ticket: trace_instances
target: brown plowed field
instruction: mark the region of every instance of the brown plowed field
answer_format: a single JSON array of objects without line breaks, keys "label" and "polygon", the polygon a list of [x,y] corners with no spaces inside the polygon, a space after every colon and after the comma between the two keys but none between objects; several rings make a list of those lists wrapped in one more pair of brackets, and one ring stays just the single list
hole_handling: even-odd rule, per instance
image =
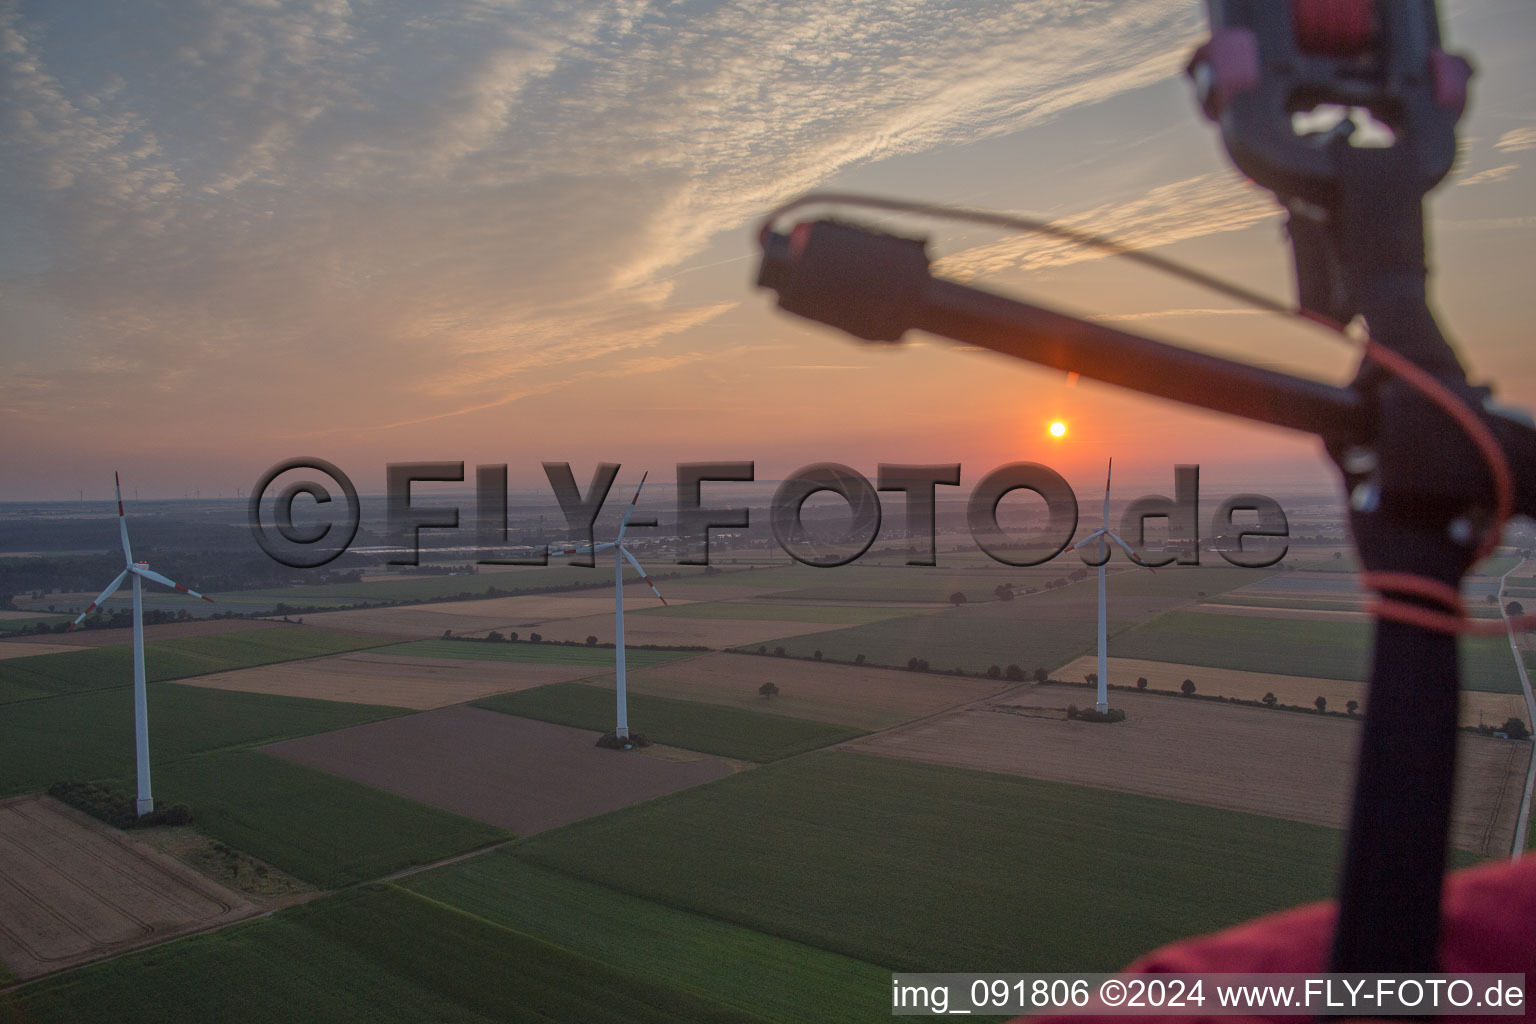
[{"label": "brown plowed field", "polygon": [[368,652],[355,653],[263,666],[186,679],[183,683],[202,687],[424,710],[467,702],[495,694],[581,678],[595,673],[591,666],[542,665],[457,659],[441,659]]},{"label": "brown plowed field", "polygon": [[0,802],[0,960],[17,978],[29,978],[245,917],[256,911],[250,903],[175,860],[45,796],[31,795]]},{"label": "brown plowed field", "polygon": [[[1359,724],[1351,720],[1132,693],[1115,693],[1111,703],[1128,711],[1126,722],[1106,726],[1065,720],[1061,708],[1092,702],[1091,694],[1083,689],[1045,686],[854,741],[847,745],[865,752],[1100,787],[1338,827],[1347,821]],[[1506,855],[1511,847],[1520,791],[1532,745],[1463,734],[1460,740],[1457,795],[1451,841],[1460,848],[1495,856]]]},{"label": "brown plowed field", "polygon": [[[1320,679],[1132,659],[1110,658],[1108,675],[1112,685],[1132,686],[1138,677],[1146,677],[1153,689],[1178,690],[1184,678],[1193,679],[1198,693],[1258,701],[1268,693],[1274,693],[1279,703],[1311,707],[1318,696],[1326,698],[1328,710],[1343,711],[1350,699],[1359,701],[1361,714],[1365,706],[1366,684],[1356,681]],[[1497,726],[1512,716],[1525,720],[1529,717],[1522,695],[1464,690],[1460,696],[1459,724],[1471,726],[1486,724]],[[1096,656],[1083,656],[1053,673],[1054,677],[1073,682],[1096,670]]]},{"label": "brown plowed field", "polygon": [[629,672],[628,685],[634,692],[761,710],[766,703],[757,690],[766,682],[774,682],[780,690],[767,709],[774,713],[873,730],[885,728],[999,693],[1012,685],[995,681],[720,652],[664,666]]},{"label": "brown plowed field", "polygon": [[[284,622],[259,619],[203,619],[146,626],[143,633],[147,642],[201,636],[248,632],[282,627]],[[59,632],[9,639],[5,643],[61,644],[76,648],[128,645],[132,644],[132,630],[128,628],[84,629],[68,633]]]},{"label": "brown plowed field", "polygon": [[81,650],[78,646],[53,643],[24,643],[0,642],[0,660],[55,653],[62,653]]},{"label": "brown plowed field", "polygon": [[525,835],[557,827],[727,776],[733,768],[725,759],[708,757],[684,763],[595,747],[599,734],[461,705],[275,744],[262,748],[273,754]]}]

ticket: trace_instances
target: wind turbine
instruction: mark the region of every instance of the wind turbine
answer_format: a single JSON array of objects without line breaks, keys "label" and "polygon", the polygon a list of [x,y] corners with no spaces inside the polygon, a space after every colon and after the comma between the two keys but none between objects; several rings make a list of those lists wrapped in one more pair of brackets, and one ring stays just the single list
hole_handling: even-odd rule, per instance
[{"label": "wind turbine", "polygon": [[1133,562],[1146,568],[1151,569],[1136,553],[1131,546],[1109,528],[1109,498],[1112,457],[1107,471],[1103,507],[1103,525],[1073,547],[1075,551],[1097,541],[1099,549],[1097,565],[1098,571],[1097,684],[1096,711],[1101,714],[1107,713],[1107,613],[1106,568],[1110,555],[1106,541],[1112,541],[1124,549]]},{"label": "wind turbine", "polygon": [[624,535],[649,471],[642,476],[631,503],[626,510],[614,541],[583,548],[566,548],[562,554],[591,554],[611,548],[614,552],[615,575],[616,694],[617,710],[616,739],[627,740],[630,736],[627,720],[623,594],[623,564],[625,560],[632,564],[642,580],[650,587],[663,604],[668,604],[636,558],[622,543]]},{"label": "wind turbine", "polygon": [[133,562],[119,480],[116,472],[114,476],[117,498],[121,542],[125,560],[125,569],[117,577],[65,631],[71,631],[117,590],[127,577],[133,576],[134,710],[137,777],[137,795],[136,813],[140,816],[153,811],[148,746],[146,679],[144,655],[142,602],[142,580],[147,579],[212,603],[212,598],[191,590],[150,569],[147,562]]}]

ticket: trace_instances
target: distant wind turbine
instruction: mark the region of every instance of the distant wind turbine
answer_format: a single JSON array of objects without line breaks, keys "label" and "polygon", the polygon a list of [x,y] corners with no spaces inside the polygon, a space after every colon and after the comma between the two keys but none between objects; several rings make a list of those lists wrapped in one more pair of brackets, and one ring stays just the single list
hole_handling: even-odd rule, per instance
[{"label": "distant wind turbine", "polygon": [[635,509],[648,472],[643,475],[632,500],[625,512],[615,540],[591,547],[563,549],[565,555],[590,554],[612,548],[615,553],[615,608],[616,686],[617,720],[614,736],[625,741],[630,735],[627,720],[623,594],[623,564],[626,558],[665,606],[666,601],[635,557],[622,543],[625,532]]},{"label": "distant wind turbine", "polygon": [[1107,712],[1107,610],[1106,567],[1110,554],[1106,541],[1112,541],[1124,549],[1133,562],[1146,568],[1151,569],[1136,553],[1130,545],[1109,529],[1109,498],[1112,457],[1107,471],[1103,507],[1103,525],[1083,540],[1074,545],[1075,550],[1097,542],[1099,550],[1098,557],[1097,697],[1096,711],[1102,714]]},{"label": "distant wind turbine", "polygon": [[138,794],[136,812],[140,816],[153,811],[148,744],[146,679],[144,653],[141,579],[147,579],[212,603],[212,598],[191,590],[150,569],[147,562],[134,562],[131,552],[119,479],[114,473],[118,508],[121,543],[125,559],[125,569],[117,577],[65,631],[71,631],[118,589],[127,577],[133,576],[134,712]]}]

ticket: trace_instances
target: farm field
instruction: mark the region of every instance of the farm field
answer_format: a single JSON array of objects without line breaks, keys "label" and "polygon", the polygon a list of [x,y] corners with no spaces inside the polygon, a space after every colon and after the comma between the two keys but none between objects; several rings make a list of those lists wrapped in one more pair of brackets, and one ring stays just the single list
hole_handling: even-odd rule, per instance
[{"label": "farm field", "polygon": [[48,642],[44,643],[0,643],[0,661],[16,658],[30,657],[43,654],[72,652],[81,649],[77,646],[58,643]]},{"label": "farm field", "polygon": [[[779,603],[731,601],[727,602],[705,602],[653,608],[639,613],[656,617],[671,618],[746,619],[806,621],[841,624],[859,624],[884,620],[912,614],[914,609],[906,607],[863,606],[851,604],[814,604],[783,601]],[[626,613],[630,610],[626,599]]]},{"label": "farm field", "polygon": [[[474,661],[593,668],[612,667],[615,663],[615,650],[611,647],[522,642],[483,642],[446,640],[438,639],[409,642],[380,649],[376,653],[393,656]],[[699,652],[658,650],[648,650],[626,645],[626,665],[632,667],[662,665],[699,656]]]},{"label": "farm field", "polygon": [[862,1022],[883,1017],[890,975],[887,969],[703,915],[647,900],[555,871],[500,851],[404,880],[401,885],[427,897],[599,961],[624,968],[775,1021]]},{"label": "farm field", "polygon": [[[1091,690],[1043,685],[991,704],[972,706],[850,743],[849,750],[1087,785],[1341,828],[1347,820],[1359,723],[1346,719],[1145,694],[1116,692],[1111,705],[1126,709],[1128,720],[1110,727],[1064,720],[1065,705],[1091,703]],[[1451,844],[1474,853],[1496,856],[1509,851],[1531,745],[1473,735],[1460,736],[1457,801],[1452,820]]]},{"label": "farm field", "polygon": [[[813,750],[862,735],[861,730],[772,713],[772,702],[761,697],[755,711],[630,692],[627,703],[630,728],[656,743],[742,760],[766,762]],[[477,701],[476,707],[602,733],[613,730],[617,703],[614,689],[566,682]]]},{"label": "farm field", "polygon": [[468,1024],[504,1021],[514,1024],[670,1024],[680,1021],[717,1021],[721,1024],[754,1024],[762,1019],[642,975],[593,960],[391,885],[376,885],[347,891],[212,933],[89,967],[0,995],[0,1010],[30,1024],[117,1024],[122,1021],[225,1022],[232,1024],[285,1024],[299,1020],[344,1024],[375,1024],[384,1020]]},{"label": "farm field", "polygon": [[[697,618],[669,618],[646,614],[625,617],[625,638],[627,644],[650,644],[680,646],[702,646],[719,649],[838,629],[839,623],[814,620],[816,608],[807,608],[804,620]],[[613,643],[615,638],[614,616],[611,607],[605,614],[551,621],[538,628],[545,640],[584,642],[587,635],[595,635],[600,643]]]},{"label": "farm field", "polygon": [[256,856],[295,877],[327,889],[377,878],[411,866],[432,862],[511,838],[506,831],[254,750],[234,750],[180,760],[155,770],[155,791],[158,799],[193,806],[197,830]]},{"label": "farm field", "polygon": [[[614,604],[612,587],[602,592],[581,592],[581,596],[562,594],[547,594],[465,601],[443,602],[433,606],[431,610],[478,619],[496,618],[515,629],[556,619],[571,618],[607,612],[611,615]],[[627,612],[664,607],[648,587],[640,583],[625,587],[625,607]]]},{"label": "farm field", "polygon": [[772,713],[870,730],[880,729],[1001,692],[1012,685],[997,680],[966,678],[722,652],[717,652],[668,666],[626,673],[629,692],[757,710],[764,703],[757,688],[771,681],[781,690],[772,700]]},{"label": "farm field", "polygon": [[[378,640],[296,626],[285,629],[191,637],[145,643],[146,676],[149,682],[167,681],[229,670],[345,652],[378,645]],[[133,679],[132,646],[82,648],[76,651],[0,660],[0,703],[107,688],[130,687]]]},{"label": "farm field", "polygon": [[263,749],[275,756],[347,778],[522,835],[554,828],[729,775],[733,767],[723,759],[708,757],[677,761],[596,748],[596,733],[460,705],[275,744]]},{"label": "farm field", "polygon": [[[1339,834],[1326,828],[1091,788],[835,751],[791,759],[518,844],[515,857],[683,909],[899,971],[1112,971],[1145,950],[1182,936],[1203,933],[1263,912],[1327,895],[1333,882]],[[1105,901],[1105,879],[1137,879]]]},{"label": "farm field", "polygon": [[16,978],[26,979],[194,931],[234,921],[256,912],[252,904],[173,859],[46,796],[26,796],[0,802],[0,964]]},{"label": "farm field", "polygon": [[[493,572],[480,572],[469,575],[443,575],[399,576],[369,582],[321,584],[230,592],[217,596],[222,603],[261,606],[277,602],[298,606],[323,601],[356,603],[420,602],[457,597],[462,594],[495,597],[487,592],[494,588],[503,596],[561,588],[612,585],[611,569],[605,577],[601,565],[591,568],[564,565],[557,557],[549,566],[516,566]],[[663,580],[682,579],[703,575],[703,568],[665,564],[656,567],[656,578]]]},{"label": "farm field", "polygon": [[[42,790],[58,781],[111,779],[132,772],[134,752],[131,686],[20,702],[6,707],[0,721],[0,797]],[[205,689],[176,683],[158,683],[148,687],[150,748],[156,770],[195,754],[323,732],[403,714],[394,708]]]},{"label": "farm field", "polygon": [[206,688],[378,705],[421,710],[462,703],[499,693],[578,678],[591,674],[591,668],[578,665],[536,664],[421,656],[396,652],[400,648],[386,648],[194,677],[187,684]]},{"label": "farm field", "polygon": [[[1280,674],[1361,681],[1366,678],[1371,633],[1369,624],[1226,616],[1177,610],[1118,634],[1110,641],[1116,654],[1123,657],[1247,670],[1260,666]],[[1463,689],[1511,693],[1519,692],[1519,681],[1506,640],[1501,637],[1463,637],[1462,648]]]},{"label": "farm field", "polygon": [[[145,625],[144,632],[146,642],[281,629],[289,625],[275,620],[249,619],[198,619],[200,620]],[[83,628],[67,633],[60,631],[51,633],[9,638],[0,646],[39,644],[61,644],[73,647],[102,647],[132,645],[132,632],[130,628]],[[66,622],[74,620],[72,615]]]},{"label": "farm field", "polygon": [[[1260,701],[1267,693],[1274,693],[1278,703],[1311,707],[1317,696],[1324,696],[1330,711],[1344,711],[1349,700],[1359,701],[1362,715],[1366,704],[1367,682],[1323,679],[1112,657],[1108,659],[1110,684],[1131,687],[1139,676],[1148,678],[1150,688],[1178,691],[1184,678],[1196,682],[1197,693]],[[1464,726],[1499,725],[1512,716],[1525,720],[1530,716],[1522,695],[1463,690],[1460,699],[1459,724]],[[1075,682],[1098,670],[1096,655],[1080,657],[1052,674],[1054,678]]]}]

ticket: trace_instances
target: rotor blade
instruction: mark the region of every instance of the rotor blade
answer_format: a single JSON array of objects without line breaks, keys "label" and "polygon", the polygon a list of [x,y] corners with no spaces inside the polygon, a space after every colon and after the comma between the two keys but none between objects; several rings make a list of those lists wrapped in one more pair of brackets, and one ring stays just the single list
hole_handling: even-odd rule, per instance
[{"label": "rotor blade", "polygon": [[640,575],[641,579],[649,586],[665,606],[667,604],[666,600],[648,576],[643,568],[631,553],[625,548],[620,546],[619,551],[633,566]]},{"label": "rotor blade", "polygon": [[1099,528],[1079,542],[1073,545],[1074,550],[1084,547],[1104,536],[1108,534],[1107,529]]},{"label": "rotor blade", "polygon": [[628,508],[625,512],[616,539],[616,543],[621,543],[631,517],[635,510],[641,490],[648,475],[648,470],[642,474],[642,478]]},{"label": "rotor blade", "polygon": [[214,603],[214,599],[176,583],[168,578],[147,568],[136,565],[131,567],[129,571],[145,578],[198,598]]},{"label": "rotor blade", "polygon": [[1130,545],[1117,535],[1111,532],[1106,532],[1106,536],[1124,549],[1128,556],[1134,563],[1147,569],[1155,574],[1155,568],[1143,560]]},{"label": "rotor blade", "polygon": [[128,536],[124,507],[122,500],[119,474],[115,470],[114,475],[115,486],[119,516],[121,542],[125,556],[125,563],[131,566],[133,562]]},{"label": "rotor blade", "polygon": [[66,629],[66,632],[72,631],[81,622],[105,600],[117,590],[126,578],[130,570],[126,568]]},{"label": "rotor blade", "polygon": [[1107,532],[1109,525],[1109,511],[1110,479],[1112,472],[1112,458],[1111,456],[1106,474],[1106,485],[1103,504],[1103,516],[1104,528]]}]

